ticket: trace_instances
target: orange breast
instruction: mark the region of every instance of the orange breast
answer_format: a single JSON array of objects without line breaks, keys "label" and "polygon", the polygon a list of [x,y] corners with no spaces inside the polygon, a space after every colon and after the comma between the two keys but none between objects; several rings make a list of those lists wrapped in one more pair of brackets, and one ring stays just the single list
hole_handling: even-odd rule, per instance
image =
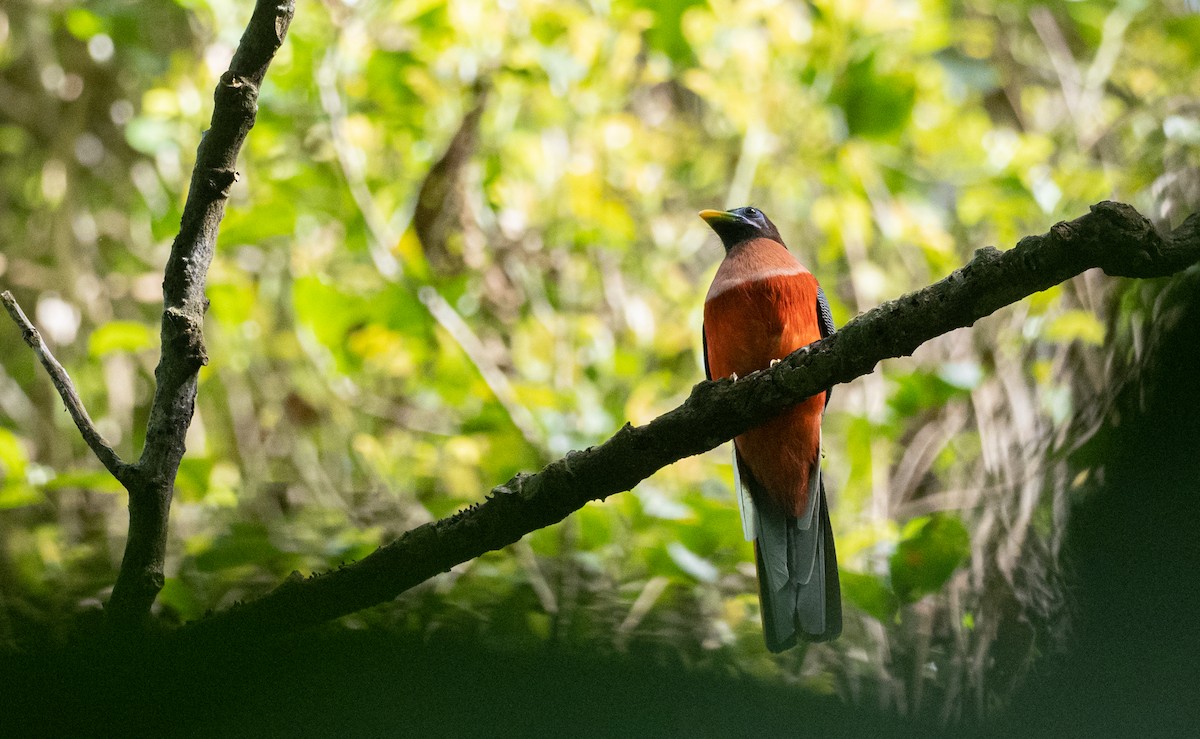
[{"label": "orange breast", "polygon": [[[768,275],[757,279],[748,255],[731,254],[719,270],[703,310],[709,367],[714,378],[741,375],[769,367],[771,360],[784,358],[793,351],[821,338],[816,309],[818,283],[782,246],[778,247],[800,271],[789,271],[774,248],[765,249],[770,261],[757,272]],[[736,438],[735,443],[749,470],[765,489],[772,504],[792,515],[798,515],[806,508],[810,474],[815,472],[819,454],[821,417],[824,409],[824,392],[797,405],[767,423]],[[730,279],[729,272],[737,272],[737,279]],[[729,263],[741,256],[740,262]]]}]

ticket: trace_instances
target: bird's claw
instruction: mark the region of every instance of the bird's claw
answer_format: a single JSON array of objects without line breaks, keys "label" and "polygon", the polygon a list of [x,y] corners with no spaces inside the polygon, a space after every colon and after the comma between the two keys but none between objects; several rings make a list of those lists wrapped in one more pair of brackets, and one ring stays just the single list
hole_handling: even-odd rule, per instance
[{"label": "bird's claw", "polygon": [[738,373],[732,373],[729,375],[729,379],[734,382],[736,382],[739,378],[737,374]]},{"label": "bird's claw", "polygon": [[781,360],[779,359],[772,359],[769,364],[769,367],[772,368],[781,362]]}]

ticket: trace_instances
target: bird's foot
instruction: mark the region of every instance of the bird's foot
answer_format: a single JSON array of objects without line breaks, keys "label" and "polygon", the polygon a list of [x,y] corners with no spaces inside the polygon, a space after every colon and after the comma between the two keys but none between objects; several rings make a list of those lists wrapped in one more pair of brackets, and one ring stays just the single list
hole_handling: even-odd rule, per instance
[{"label": "bird's foot", "polygon": [[729,379],[734,382],[736,382],[739,378],[737,374],[738,373],[732,373],[729,375]]},{"label": "bird's foot", "polygon": [[772,359],[769,364],[769,367],[772,368],[778,364],[783,360],[780,359]]}]

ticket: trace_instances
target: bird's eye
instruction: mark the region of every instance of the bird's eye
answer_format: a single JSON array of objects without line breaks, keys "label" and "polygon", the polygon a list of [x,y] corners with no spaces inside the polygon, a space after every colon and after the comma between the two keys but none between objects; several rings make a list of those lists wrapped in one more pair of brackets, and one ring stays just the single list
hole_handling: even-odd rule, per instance
[{"label": "bird's eye", "polygon": [[754,218],[760,215],[760,212],[756,209],[752,207],[748,207],[744,209],[744,213],[747,217]]}]

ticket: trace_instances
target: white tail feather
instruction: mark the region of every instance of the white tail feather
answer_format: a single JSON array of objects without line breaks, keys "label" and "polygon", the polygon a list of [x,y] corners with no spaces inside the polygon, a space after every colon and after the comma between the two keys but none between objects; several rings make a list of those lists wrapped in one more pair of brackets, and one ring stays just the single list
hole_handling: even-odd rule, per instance
[{"label": "white tail feather", "polygon": [[753,541],[757,538],[758,522],[758,513],[747,486],[743,482],[738,463],[736,445],[733,449],[733,471],[735,494],[738,504],[745,541]]}]

